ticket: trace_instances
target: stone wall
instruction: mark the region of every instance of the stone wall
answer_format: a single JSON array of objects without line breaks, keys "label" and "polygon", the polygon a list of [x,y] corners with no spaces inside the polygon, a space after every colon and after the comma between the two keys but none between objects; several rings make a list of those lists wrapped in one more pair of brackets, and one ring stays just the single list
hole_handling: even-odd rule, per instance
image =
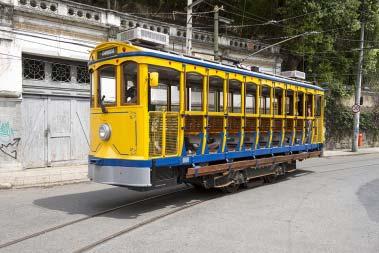
[{"label": "stone wall", "polygon": [[[353,129],[350,136],[347,135],[343,137],[344,138],[338,140],[334,139],[326,140],[326,149],[330,150],[339,149],[351,149],[352,147],[352,141]],[[362,148],[379,147],[379,136],[376,136],[371,133],[362,132],[363,134],[363,145],[360,147]]]}]

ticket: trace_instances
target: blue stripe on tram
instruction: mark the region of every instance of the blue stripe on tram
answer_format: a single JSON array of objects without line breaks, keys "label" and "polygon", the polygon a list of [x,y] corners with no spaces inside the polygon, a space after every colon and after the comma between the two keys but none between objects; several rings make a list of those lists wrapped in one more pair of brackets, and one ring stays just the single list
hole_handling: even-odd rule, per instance
[{"label": "blue stripe on tram", "polygon": [[323,144],[305,144],[303,145],[285,146],[281,147],[265,148],[260,149],[230,152],[209,154],[189,156],[170,157],[145,160],[116,159],[110,159],[100,158],[89,156],[89,163],[104,166],[138,167],[164,167],[171,166],[190,165],[200,163],[210,162],[215,161],[220,161],[229,159],[246,158],[259,158],[259,156],[280,154],[284,153],[295,152],[306,152],[311,151],[320,150]]}]

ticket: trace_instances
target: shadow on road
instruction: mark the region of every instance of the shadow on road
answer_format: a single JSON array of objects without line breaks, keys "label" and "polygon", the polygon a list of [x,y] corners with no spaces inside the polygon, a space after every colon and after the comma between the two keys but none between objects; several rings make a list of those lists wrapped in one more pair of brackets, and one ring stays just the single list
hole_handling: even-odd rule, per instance
[{"label": "shadow on road", "polygon": [[[95,213],[120,206],[150,197],[170,192],[174,193],[125,207],[119,210],[102,215],[102,216],[123,219],[133,219],[143,214],[162,209],[168,209],[181,207],[195,201],[216,197],[222,197],[226,195],[215,189],[199,192],[194,189],[183,186],[178,186],[167,189],[144,192],[136,192],[126,188],[116,187],[92,191],[73,194],[62,195],[38,199],[33,202],[36,205],[47,209],[65,212],[71,214],[80,214],[89,216]],[[279,181],[284,181],[313,173],[313,171],[303,170],[300,169],[285,176],[280,178]],[[243,190],[253,190],[260,185]],[[185,191],[176,192],[181,189]]]},{"label": "shadow on road", "polygon": [[360,187],[360,188],[356,194],[357,194],[360,201],[363,205],[364,206],[369,217],[369,218],[375,222],[379,223],[379,179],[376,179],[372,181]]}]

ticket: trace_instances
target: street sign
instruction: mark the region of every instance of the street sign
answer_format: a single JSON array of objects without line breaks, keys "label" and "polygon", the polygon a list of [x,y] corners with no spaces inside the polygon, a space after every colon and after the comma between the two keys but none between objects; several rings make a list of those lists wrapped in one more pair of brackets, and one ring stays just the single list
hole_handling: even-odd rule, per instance
[{"label": "street sign", "polygon": [[357,113],[360,112],[360,105],[356,104],[355,103],[352,107],[352,109],[353,113]]}]

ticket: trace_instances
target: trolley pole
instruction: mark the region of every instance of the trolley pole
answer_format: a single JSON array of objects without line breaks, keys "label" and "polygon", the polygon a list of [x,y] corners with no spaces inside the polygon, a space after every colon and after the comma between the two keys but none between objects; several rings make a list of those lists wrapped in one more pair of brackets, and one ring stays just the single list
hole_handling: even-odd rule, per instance
[{"label": "trolley pole", "polygon": [[217,5],[214,8],[214,60],[217,61],[219,60],[219,44],[218,40],[219,34],[219,9]]},{"label": "trolley pole", "polygon": [[[355,105],[359,105],[356,107],[359,107],[360,103],[361,92],[362,72],[363,58],[364,36],[365,29],[365,25],[363,17],[361,19],[361,23],[360,44],[360,51],[357,69],[357,81],[356,86],[355,101]],[[353,152],[357,152],[358,150],[358,138],[359,134],[360,114],[360,110],[354,114],[354,130],[352,150]],[[365,4],[363,0],[362,5]],[[363,16],[363,11],[362,12],[361,16],[362,14]],[[363,5],[362,8],[363,9]]]}]

